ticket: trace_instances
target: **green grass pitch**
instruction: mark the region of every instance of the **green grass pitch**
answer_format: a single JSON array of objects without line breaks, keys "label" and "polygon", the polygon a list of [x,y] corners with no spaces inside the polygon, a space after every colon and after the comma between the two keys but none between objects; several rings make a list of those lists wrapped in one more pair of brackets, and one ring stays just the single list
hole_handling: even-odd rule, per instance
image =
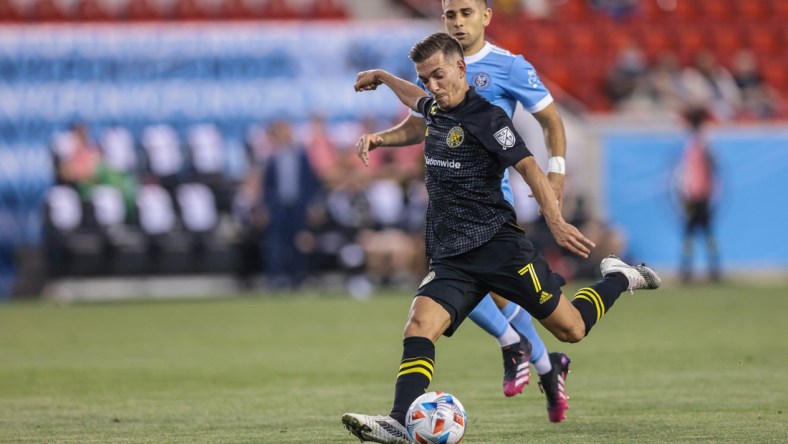
[{"label": "green grass pitch", "polygon": [[[274,296],[240,296],[191,301],[101,303],[61,305],[50,303],[7,303],[0,306],[0,443],[356,443],[340,424],[340,416],[347,411],[384,415],[389,410],[401,348],[401,334],[411,293],[381,293],[364,302],[344,296],[301,293]],[[466,443],[786,443],[788,436],[788,288],[732,285],[670,288],[624,296],[582,343],[561,344],[544,334],[549,349],[567,352],[573,360],[567,386],[571,405],[566,422],[548,423],[542,395],[533,380],[521,396],[507,399],[502,396],[500,352],[495,341],[468,320],[454,337],[439,340],[436,370],[431,388],[451,392],[461,399],[469,413]]]}]

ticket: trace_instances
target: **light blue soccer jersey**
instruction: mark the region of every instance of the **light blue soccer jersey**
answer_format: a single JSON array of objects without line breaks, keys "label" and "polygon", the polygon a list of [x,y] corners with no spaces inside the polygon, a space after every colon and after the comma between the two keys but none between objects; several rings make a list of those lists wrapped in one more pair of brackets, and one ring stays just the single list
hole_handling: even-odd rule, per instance
[{"label": "light blue soccer jersey", "polygon": [[476,54],[465,57],[467,68],[467,78],[469,85],[473,86],[478,94],[505,110],[511,119],[518,101],[522,103],[526,111],[533,113],[540,111],[553,102],[553,98],[543,84],[533,66],[520,55],[515,55],[508,51],[487,42],[483,48]]},{"label": "light blue soccer jersey", "polygon": [[[511,119],[512,118],[518,102],[522,103],[525,110],[532,114],[542,110],[553,102],[553,98],[543,84],[533,66],[520,55],[515,55],[508,51],[490,43],[486,42],[484,47],[476,54],[465,57],[467,68],[467,82],[474,87],[477,93],[494,104],[504,109]],[[509,173],[507,168],[502,183],[502,188],[505,198],[513,204],[513,195],[509,180]]]},{"label": "light blue soccer jersey", "polygon": [[[522,103],[525,110],[532,114],[542,110],[553,102],[553,98],[542,82],[533,66],[520,55],[515,55],[508,51],[490,43],[486,42],[484,47],[476,54],[465,57],[467,68],[467,80],[469,85],[473,86],[478,94],[494,104],[504,109],[510,118],[512,118],[518,102]],[[502,181],[502,188],[505,198],[513,205],[513,195],[509,180],[509,173],[507,168]],[[424,88],[422,83],[418,82],[420,87]]]}]

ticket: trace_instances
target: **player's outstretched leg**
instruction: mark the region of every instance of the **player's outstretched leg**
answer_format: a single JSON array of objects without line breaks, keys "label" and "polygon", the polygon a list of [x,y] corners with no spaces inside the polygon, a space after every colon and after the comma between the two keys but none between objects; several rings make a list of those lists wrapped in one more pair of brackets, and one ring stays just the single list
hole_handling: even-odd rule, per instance
[{"label": "player's outstretched leg", "polygon": [[644,264],[636,265],[629,265],[613,254],[601,261],[600,267],[603,278],[598,282],[590,286],[579,289],[572,301],[572,305],[579,311],[585,325],[585,335],[588,335],[592,328],[611,308],[620,295],[627,290],[633,294],[635,290],[646,289],[657,289],[661,284],[661,279],[655,271]]},{"label": "player's outstretched leg", "polygon": [[644,264],[636,265],[628,265],[616,255],[611,254],[601,261],[600,268],[603,278],[613,273],[621,273],[627,278],[629,285],[627,289],[631,293],[639,289],[656,289],[660,287],[661,283],[661,279],[655,271]]},{"label": "player's outstretched leg", "polygon": [[342,422],[345,427],[353,435],[358,438],[363,442],[367,441],[386,444],[410,444],[410,439],[405,427],[396,420],[390,416],[375,416],[351,413],[347,413],[342,416]]},{"label": "player's outstretched leg", "polygon": [[566,418],[565,412],[569,408],[568,401],[568,396],[565,390],[566,379],[569,372],[569,365],[571,361],[565,354],[554,352],[549,354],[549,359],[552,365],[552,369],[547,374],[541,375],[539,385],[540,389],[545,395],[547,399],[547,409],[548,417],[551,422],[560,422]]},{"label": "player's outstretched leg", "polygon": [[469,315],[471,320],[497,340],[502,349],[504,369],[503,391],[505,396],[510,397],[519,394],[530,381],[530,367],[529,363],[531,346],[527,338],[517,332],[502,313],[490,295],[486,295]]}]

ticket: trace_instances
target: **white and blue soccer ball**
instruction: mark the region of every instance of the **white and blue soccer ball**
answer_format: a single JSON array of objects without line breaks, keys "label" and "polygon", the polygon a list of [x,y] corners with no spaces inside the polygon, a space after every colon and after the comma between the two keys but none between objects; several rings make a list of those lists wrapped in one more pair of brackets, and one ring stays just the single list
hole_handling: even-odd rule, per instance
[{"label": "white and blue soccer ball", "polygon": [[458,444],[464,436],[467,420],[467,414],[461,402],[451,394],[438,391],[432,391],[419,396],[411,405],[406,416],[406,427],[412,442],[420,444]]}]

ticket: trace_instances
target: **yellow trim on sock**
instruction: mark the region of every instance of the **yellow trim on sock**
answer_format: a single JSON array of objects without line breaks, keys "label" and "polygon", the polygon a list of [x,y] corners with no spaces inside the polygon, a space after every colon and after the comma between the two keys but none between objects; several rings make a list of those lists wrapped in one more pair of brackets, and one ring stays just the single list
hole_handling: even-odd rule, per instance
[{"label": "yellow trim on sock", "polygon": [[598,306],[597,306],[595,301],[585,295],[581,294],[576,294],[575,298],[574,299],[580,298],[585,300],[592,304],[597,312],[597,321],[600,319],[599,310]]},{"label": "yellow trim on sock", "polygon": [[582,290],[586,290],[592,294],[598,301],[602,309],[602,312],[601,316],[604,316],[606,312],[606,308],[603,300],[596,290],[592,288],[588,287],[589,288],[585,288]]},{"label": "yellow trim on sock", "polygon": [[403,361],[400,366],[400,371],[407,368],[420,365],[428,368],[430,372],[434,372],[434,364],[430,359],[426,358],[416,358],[415,360]]},{"label": "yellow trim on sock", "polygon": [[590,292],[586,291],[589,288],[583,288],[576,293],[575,298],[581,298],[588,301],[593,304],[597,312],[597,316],[596,321],[598,322],[604,313],[604,306],[600,298],[596,295]]},{"label": "yellow trim on sock", "polygon": [[414,367],[409,369],[403,370],[398,373],[397,378],[398,378],[404,375],[414,373],[421,373],[427,377],[430,382],[432,378],[432,372],[431,372],[427,370],[422,367]]}]

